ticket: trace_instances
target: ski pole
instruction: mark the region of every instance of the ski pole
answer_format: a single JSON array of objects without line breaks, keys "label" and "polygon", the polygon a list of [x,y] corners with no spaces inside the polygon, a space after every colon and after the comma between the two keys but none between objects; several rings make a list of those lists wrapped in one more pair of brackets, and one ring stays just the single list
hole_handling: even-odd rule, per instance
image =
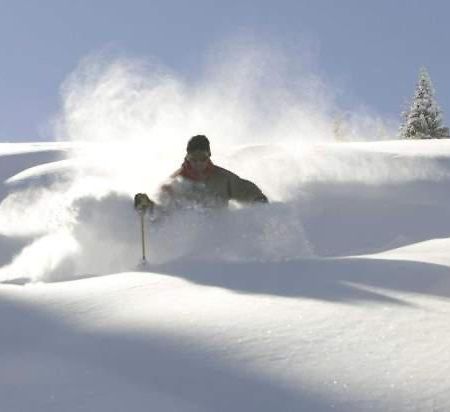
[{"label": "ski pole", "polygon": [[145,230],[144,223],[145,209],[144,209],[140,211],[141,229],[141,235],[142,253],[142,261],[145,262],[146,262],[146,258],[145,249],[146,251],[145,242]]}]

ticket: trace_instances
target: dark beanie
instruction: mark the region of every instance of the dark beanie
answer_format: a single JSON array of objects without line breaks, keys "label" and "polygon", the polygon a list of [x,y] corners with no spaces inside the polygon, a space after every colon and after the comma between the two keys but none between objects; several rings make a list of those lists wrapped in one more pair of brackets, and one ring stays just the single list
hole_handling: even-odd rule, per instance
[{"label": "dark beanie", "polygon": [[196,135],[191,138],[188,142],[187,147],[187,152],[189,153],[195,151],[206,151],[211,155],[210,145],[209,141],[207,137],[203,135]]}]

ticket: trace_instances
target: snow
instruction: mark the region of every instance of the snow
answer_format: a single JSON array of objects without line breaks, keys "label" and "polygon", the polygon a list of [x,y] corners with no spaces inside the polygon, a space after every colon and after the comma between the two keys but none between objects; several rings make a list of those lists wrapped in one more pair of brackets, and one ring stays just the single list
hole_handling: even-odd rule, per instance
[{"label": "snow", "polygon": [[233,207],[228,213],[209,214],[189,212],[159,226],[147,221],[149,271],[135,271],[140,258],[139,221],[131,207],[131,192],[125,192],[120,167],[106,173],[112,163],[100,163],[89,147],[75,148],[70,143],[0,144],[0,337],[0,411],[94,411],[443,411],[450,410],[450,332],[447,326],[450,313],[450,191],[450,141],[441,140],[296,145],[270,145],[233,147],[216,162],[256,181],[276,202],[254,209]]}]

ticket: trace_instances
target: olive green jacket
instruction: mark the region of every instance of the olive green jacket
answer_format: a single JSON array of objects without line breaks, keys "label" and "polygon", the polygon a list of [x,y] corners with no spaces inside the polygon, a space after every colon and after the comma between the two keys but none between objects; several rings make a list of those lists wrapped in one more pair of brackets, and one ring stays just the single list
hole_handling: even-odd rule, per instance
[{"label": "olive green jacket", "polygon": [[251,182],[241,178],[232,172],[220,167],[213,165],[212,170],[204,180],[197,181],[181,176],[178,171],[174,173],[170,181],[162,187],[158,203],[163,207],[171,208],[174,207],[181,207],[200,206],[209,208],[212,207],[227,207],[230,200],[232,200],[243,203],[248,203],[259,202],[266,203],[267,199],[258,186]]}]

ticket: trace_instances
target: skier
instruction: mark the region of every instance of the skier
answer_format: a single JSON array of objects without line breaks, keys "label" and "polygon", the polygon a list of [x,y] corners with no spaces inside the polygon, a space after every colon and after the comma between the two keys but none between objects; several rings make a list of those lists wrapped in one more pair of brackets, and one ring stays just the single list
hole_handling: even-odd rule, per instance
[{"label": "skier", "polygon": [[210,158],[211,156],[210,143],[207,137],[203,135],[196,135],[189,140],[187,146],[187,152],[181,168],[172,174],[168,183],[164,184],[161,188],[157,205],[144,193],[135,194],[134,203],[136,210],[153,212],[155,208],[162,209],[163,213],[181,208],[198,206],[208,208],[226,207],[231,199],[243,203],[267,203],[268,199],[255,184],[238,176],[230,171],[213,164]]}]

